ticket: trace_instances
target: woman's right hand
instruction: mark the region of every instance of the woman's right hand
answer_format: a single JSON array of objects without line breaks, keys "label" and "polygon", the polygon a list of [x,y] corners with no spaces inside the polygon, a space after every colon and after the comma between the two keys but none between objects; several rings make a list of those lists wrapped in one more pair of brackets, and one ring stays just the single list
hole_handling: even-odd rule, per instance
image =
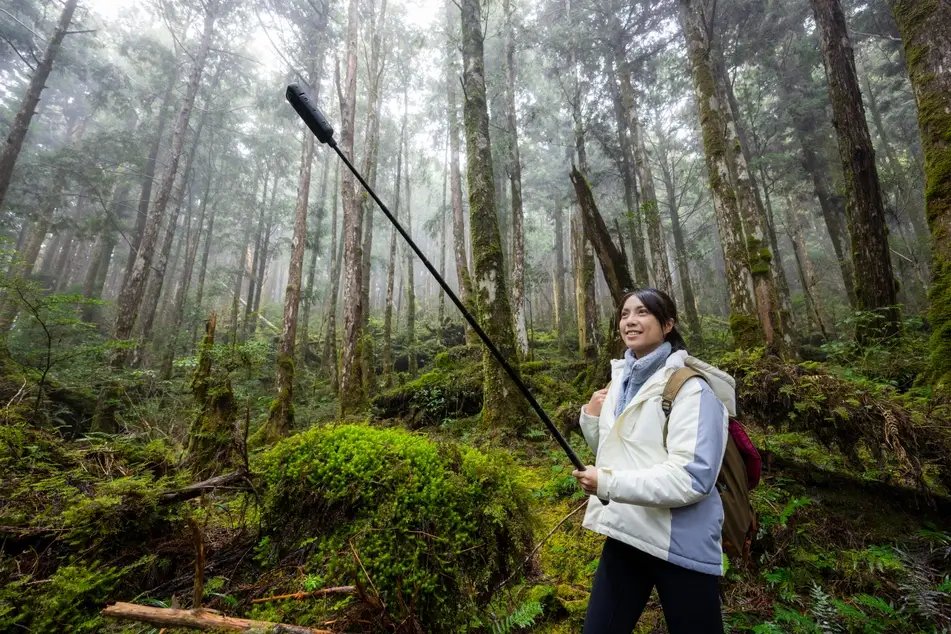
[{"label": "woman's right hand", "polygon": [[591,416],[600,416],[601,410],[609,388],[604,388],[594,392],[588,404],[584,408],[585,413]]}]

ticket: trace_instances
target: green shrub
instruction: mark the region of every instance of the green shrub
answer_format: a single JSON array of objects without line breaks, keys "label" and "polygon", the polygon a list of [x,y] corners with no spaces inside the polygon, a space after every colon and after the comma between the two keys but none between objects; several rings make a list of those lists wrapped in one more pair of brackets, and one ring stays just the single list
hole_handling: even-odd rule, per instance
[{"label": "green shrub", "polygon": [[515,481],[513,461],[501,453],[486,454],[470,448],[433,442],[401,430],[343,425],[315,428],[281,442],[262,456],[254,469],[261,473],[265,543],[259,545],[258,560],[284,556],[301,549],[310,554],[307,572],[334,583],[362,583],[371,594],[377,593],[390,616],[397,622],[416,620],[429,632],[457,632],[463,630],[473,609],[488,604],[494,586],[519,566],[531,544],[532,528],[528,491]]}]

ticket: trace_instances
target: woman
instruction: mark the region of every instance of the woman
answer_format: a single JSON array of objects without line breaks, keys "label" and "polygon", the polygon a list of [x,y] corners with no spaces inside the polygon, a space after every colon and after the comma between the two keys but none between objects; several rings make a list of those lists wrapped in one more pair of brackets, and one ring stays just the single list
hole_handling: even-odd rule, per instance
[{"label": "woman", "polygon": [[691,357],[689,365],[708,379],[690,378],[674,400],[668,419],[662,410],[662,395],[669,376],[688,362],[685,344],[676,327],[676,306],[668,295],[655,289],[642,289],[623,296],[617,323],[627,349],[624,359],[612,361],[612,380],[607,388],[596,391],[581,413],[580,424],[586,440],[596,456],[596,465],[572,473],[590,498],[583,526],[607,537],[595,577],[584,625],[584,634],[631,634],[655,585],[671,634],[706,634],[723,632],[718,583],[722,570],[721,529],[724,511],[715,485],[728,439],[728,412],[717,395],[730,401],[735,398],[729,376]]}]

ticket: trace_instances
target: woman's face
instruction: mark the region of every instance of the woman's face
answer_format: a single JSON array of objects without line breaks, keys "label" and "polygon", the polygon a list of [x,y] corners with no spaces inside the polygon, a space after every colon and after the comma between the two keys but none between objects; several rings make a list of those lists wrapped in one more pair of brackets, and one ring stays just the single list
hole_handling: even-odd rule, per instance
[{"label": "woman's face", "polygon": [[635,294],[627,299],[622,308],[619,323],[620,334],[625,344],[638,359],[656,350],[664,341],[667,334],[673,327],[673,320],[663,326],[656,317],[651,314]]}]

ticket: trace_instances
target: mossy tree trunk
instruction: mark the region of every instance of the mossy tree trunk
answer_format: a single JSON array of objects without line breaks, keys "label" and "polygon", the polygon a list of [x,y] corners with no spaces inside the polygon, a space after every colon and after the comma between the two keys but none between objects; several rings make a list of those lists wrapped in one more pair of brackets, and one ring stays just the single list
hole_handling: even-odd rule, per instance
[{"label": "mossy tree trunk", "polygon": [[889,0],[902,38],[918,112],[919,127],[925,159],[925,189],[926,215],[932,239],[932,268],[933,282],[929,294],[931,305],[929,316],[933,330],[931,338],[931,361],[935,384],[945,393],[951,385],[951,5],[941,0]]},{"label": "mossy tree trunk", "polygon": [[844,175],[847,213],[852,244],[853,269],[862,274],[856,275],[856,292],[859,310],[877,313],[874,319],[857,320],[856,335],[860,342],[882,340],[900,331],[900,312],[897,308],[896,287],[889,250],[882,194],[856,72],[851,41],[839,0],[810,0],[820,34],[820,42],[832,106],[833,118]]},{"label": "mossy tree trunk", "polygon": [[578,201],[584,232],[597,255],[614,304],[618,306],[624,293],[634,289],[634,283],[625,260],[613,242],[607,227],[597,207],[592,191],[586,179],[574,166],[571,173],[571,179]]},{"label": "mossy tree trunk", "polygon": [[229,378],[219,381],[213,378],[211,353],[214,343],[217,315],[213,312],[206,325],[206,333],[200,345],[198,365],[191,383],[191,387],[199,412],[189,431],[188,441],[184,464],[192,473],[195,480],[200,480],[229,471],[240,464],[240,455],[238,449],[241,443],[236,442],[236,404]]},{"label": "mossy tree trunk", "polygon": [[[709,43],[705,31],[707,23],[700,0],[680,0],[680,17],[685,36],[700,116],[706,163],[727,274],[727,284],[731,306],[730,325],[735,345],[740,348],[748,348],[767,344],[766,332],[759,318],[745,234],[738,206],[737,193],[732,183],[735,170],[730,169],[729,160],[732,155],[727,145],[726,132],[728,114],[724,111],[729,106],[720,98]],[[768,260],[765,267],[768,272]]]},{"label": "mossy tree trunk", "polygon": [[595,275],[594,257],[591,246],[585,236],[579,206],[570,217],[570,230],[572,241],[572,256],[578,338],[578,351],[581,358],[590,361],[596,360],[598,353],[597,330],[597,312],[594,279]]},{"label": "mossy tree trunk", "polygon": [[[340,167],[343,210],[342,239],[344,243],[343,276],[344,333],[340,385],[340,414],[345,415],[361,409],[365,402],[361,348],[363,332],[362,323],[362,219],[355,178],[341,161]],[[343,85],[339,90],[341,121],[340,148],[353,162],[354,158],[354,125],[356,105],[356,89],[359,13],[358,0],[349,0],[346,57],[346,77]]]},{"label": "mossy tree trunk", "polygon": [[[465,235],[465,218],[463,204],[461,172],[459,165],[460,157],[460,137],[456,90],[459,79],[458,74],[458,23],[455,12],[457,5],[453,0],[446,0],[446,24],[447,32],[446,55],[447,114],[449,126],[450,168],[450,184],[452,207],[453,250],[460,300],[472,312],[477,311],[472,299],[473,293],[470,267]],[[476,343],[476,336],[471,327],[465,323],[465,334],[467,346]]]},{"label": "mossy tree trunk", "polygon": [[[464,123],[466,139],[471,231],[474,266],[473,286],[483,329],[504,356],[512,362],[517,361],[511,310],[505,282],[502,246],[496,209],[486,96],[481,8],[481,0],[462,0],[461,6],[464,100]],[[483,355],[484,381],[483,424],[490,429],[520,428],[526,424],[520,399],[502,368],[485,348]]]},{"label": "mossy tree trunk", "polygon": [[512,304],[516,341],[521,358],[526,358],[528,354],[528,342],[525,311],[525,254],[524,217],[522,201],[521,167],[520,163],[515,98],[516,75],[515,66],[515,35],[513,23],[513,0],[503,0],[504,27],[505,33],[505,74],[506,78],[505,99],[508,141],[508,175],[510,183],[512,215],[512,249],[513,261],[511,273],[512,285]]}]

